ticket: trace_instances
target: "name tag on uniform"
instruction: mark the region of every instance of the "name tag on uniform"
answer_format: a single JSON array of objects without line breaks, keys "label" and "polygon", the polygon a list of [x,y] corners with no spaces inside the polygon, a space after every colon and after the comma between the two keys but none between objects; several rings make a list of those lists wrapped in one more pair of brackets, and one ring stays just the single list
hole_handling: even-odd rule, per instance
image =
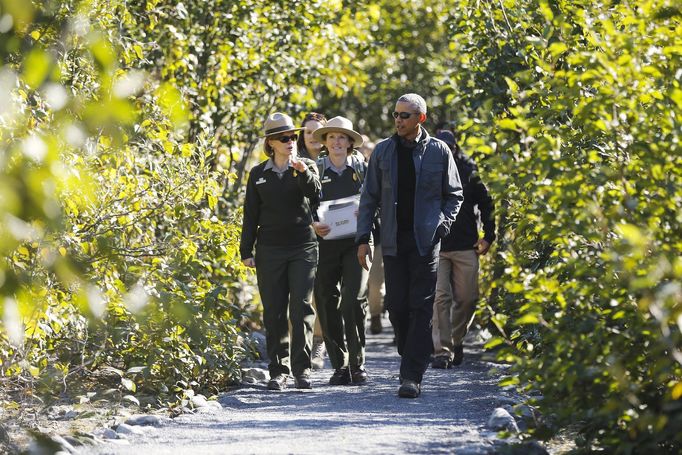
[{"label": "name tag on uniform", "polygon": [[328,183],[332,181],[330,177],[326,177],[321,180],[321,183]]},{"label": "name tag on uniform", "polygon": [[258,185],[266,182],[266,181],[262,176],[260,179],[256,181],[256,185]]}]

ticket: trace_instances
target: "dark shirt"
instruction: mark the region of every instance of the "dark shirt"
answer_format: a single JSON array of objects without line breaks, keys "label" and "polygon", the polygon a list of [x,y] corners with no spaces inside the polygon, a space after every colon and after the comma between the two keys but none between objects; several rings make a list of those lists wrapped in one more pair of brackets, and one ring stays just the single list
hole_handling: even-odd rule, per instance
[{"label": "dark shirt", "polygon": [[418,142],[406,141],[400,138],[396,148],[397,158],[397,207],[396,214],[398,231],[410,232],[413,231],[414,221],[414,202],[416,183],[416,177],[413,156],[413,152]]},{"label": "dark shirt", "polygon": [[474,245],[478,240],[478,220],[474,210],[477,204],[484,232],[484,239],[492,244],[496,237],[495,233],[494,206],[493,201],[485,185],[481,180],[475,162],[461,152],[453,154],[463,188],[464,201],[448,236],[442,239],[441,251],[458,251],[474,249]]},{"label": "dark shirt", "polygon": [[321,201],[326,201],[339,199],[359,194],[361,189],[362,184],[351,166],[346,166],[341,175],[331,168],[327,168],[321,178]]},{"label": "dark shirt", "polygon": [[279,178],[274,169],[266,169],[269,160],[256,165],[251,171],[247,182],[240,249],[241,259],[253,257],[253,247],[256,240],[259,244],[271,246],[295,246],[315,241],[315,235],[311,225],[313,220],[309,200],[318,197],[320,185],[315,164],[312,160],[300,158],[309,167],[306,172],[299,172],[290,167]]},{"label": "dark shirt", "polygon": [[[324,174],[321,177],[321,196],[319,201],[329,201],[348,197],[360,194],[362,186],[361,178],[352,166],[347,164],[341,173],[331,167],[330,161],[327,161],[327,167],[323,170]],[[313,200],[313,218],[318,221],[317,209],[319,206],[319,202]],[[323,238],[318,236],[318,240],[324,240]],[[321,158],[327,160],[329,158]],[[350,163],[349,159],[346,163]]]}]

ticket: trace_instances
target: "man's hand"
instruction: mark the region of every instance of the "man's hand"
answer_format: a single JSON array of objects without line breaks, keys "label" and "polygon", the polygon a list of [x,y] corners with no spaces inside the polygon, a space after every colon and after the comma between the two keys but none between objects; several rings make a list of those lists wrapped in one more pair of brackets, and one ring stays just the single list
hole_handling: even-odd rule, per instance
[{"label": "man's hand", "polygon": [[480,255],[485,255],[488,251],[490,248],[490,244],[487,240],[483,239],[479,239],[474,245],[477,254]]},{"label": "man's hand", "polygon": [[369,265],[367,260],[369,257],[369,263],[371,263],[373,259],[371,250],[368,244],[359,244],[357,254],[359,263],[365,270],[369,270]]},{"label": "man's hand", "polygon": [[329,225],[319,222],[313,222],[312,226],[313,226],[315,233],[319,236],[324,238],[331,231],[331,227]]},{"label": "man's hand", "polygon": [[243,265],[247,267],[254,268],[255,268],[256,264],[255,265],[255,260],[252,256],[251,258],[247,258],[242,260]]}]

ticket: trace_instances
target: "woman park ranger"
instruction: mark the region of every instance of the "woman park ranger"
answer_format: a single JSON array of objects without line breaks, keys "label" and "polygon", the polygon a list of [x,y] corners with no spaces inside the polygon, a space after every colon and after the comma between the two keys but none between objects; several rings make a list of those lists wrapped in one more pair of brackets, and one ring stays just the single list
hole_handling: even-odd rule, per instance
[{"label": "woman park ranger", "polygon": [[[329,381],[330,385],[363,384],[369,379],[365,369],[365,321],[367,314],[367,302],[366,297],[368,272],[363,269],[357,260],[357,248],[354,241],[355,231],[339,236],[334,235],[331,226],[318,220],[312,225],[320,238],[319,245],[320,251],[314,294],[329,359],[335,371]],[[318,158],[317,163],[322,185],[320,201],[335,201],[360,194],[367,165],[361,155],[354,152],[354,148],[362,145],[363,139],[353,128],[352,122],[344,117],[334,117],[313,133],[314,137],[324,144],[328,154]]]},{"label": "woman park ranger", "polygon": [[[298,156],[316,160],[320,153],[323,145],[313,137],[314,131],[323,126],[327,120],[323,114],[315,112],[308,112],[301,123],[302,130],[299,135],[297,143]],[[324,368],[325,348],[319,317],[315,320],[311,363],[313,369],[320,369]],[[313,305],[316,305],[313,299]]]},{"label": "woman park ranger", "polygon": [[[282,390],[286,388],[289,375],[293,373],[296,388],[311,389],[310,371],[313,330],[315,315],[311,300],[318,255],[317,239],[311,226],[313,221],[309,202],[319,197],[320,183],[314,161],[297,157],[296,142],[300,128],[296,128],[288,114],[274,113],[267,118],[264,127],[264,149],[269,158],[251,169],[246,188],[240,252],[244,266],[256,268],[258,286],[263,306],[263,315],[269,364],[270,381],[267,386],[269,390]],[[291,323],[291,343],[289,336],[289,318]]]}]

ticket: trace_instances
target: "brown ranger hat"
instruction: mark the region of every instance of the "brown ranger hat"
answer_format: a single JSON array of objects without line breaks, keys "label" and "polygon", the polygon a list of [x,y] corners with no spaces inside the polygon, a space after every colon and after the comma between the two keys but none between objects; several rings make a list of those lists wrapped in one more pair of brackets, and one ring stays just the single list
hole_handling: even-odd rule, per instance
[{"label": "brown ranger hat", "polygon": [[323,142],[322,136],[332,132],[340,132],[345,134],[353,139],[353,147],[360,147],[364,142],[363,138],[360,134],[353,130],[353,123],[348,119],[342,116],[338,116],[328,120],[326,124],[313,132],[313,136],[318,142]]},{"label": "brown ranger hat", "polygon": [[302,130],[302,127],[295,127],[292,120],[287,114],[276,112],[270,115],[269,115],[265,122],[263,130],[264,136],[265,137],[285,132]]}]

